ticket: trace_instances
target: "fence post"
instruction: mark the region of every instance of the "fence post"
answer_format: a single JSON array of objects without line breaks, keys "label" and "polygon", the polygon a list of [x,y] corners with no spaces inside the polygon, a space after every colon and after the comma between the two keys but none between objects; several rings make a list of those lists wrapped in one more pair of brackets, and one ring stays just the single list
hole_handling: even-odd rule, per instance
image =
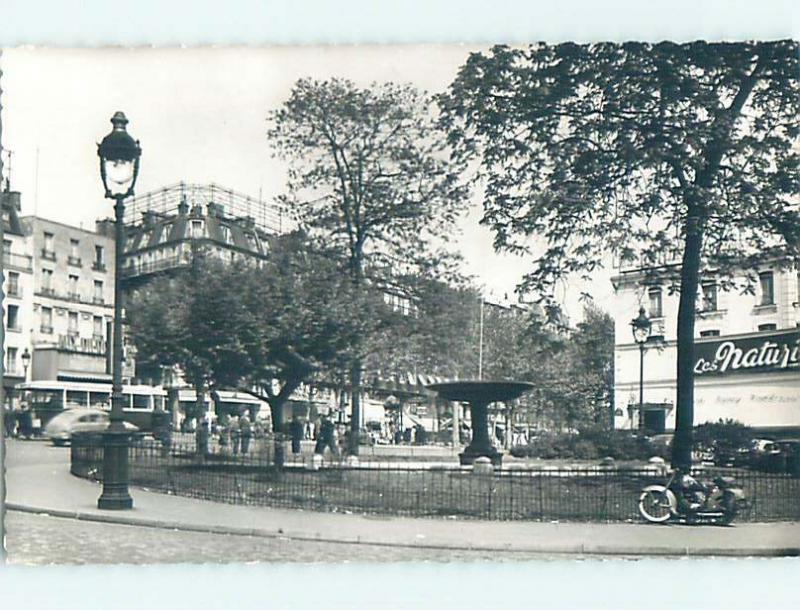
[{"label": "fence post", "polygon": [[542,488],[544,484],[545,478],[546,473],[542,470],[537,478],[539,482],[538,489],[539,518],[542,519],[544,518],[543,503],[543,490]]},{"label": "fence post", "polygon": [[509,499],[510,497],[509,505],[510,503],[509,510],[509,518],[514,519],[514,496],[513,492],[514,488],[514,479],[513,472],[509,472],[508,479],[509,477]]}]

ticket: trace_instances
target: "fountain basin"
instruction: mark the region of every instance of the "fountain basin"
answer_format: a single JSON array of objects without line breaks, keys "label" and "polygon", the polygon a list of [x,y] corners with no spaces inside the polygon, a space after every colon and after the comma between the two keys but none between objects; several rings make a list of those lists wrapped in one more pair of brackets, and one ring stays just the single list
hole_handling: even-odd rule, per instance
[{"label": "fountain basin", "polygon": [[451,401],[468,403],[471,411],[472,429],[472,440],[459,457],[461,465],[471,465],[478,457],[486,457],[490,459],[493,465],[498,467],[502,465],[502,453],[497,450],[492,443],[488,433],[488,405],[494,402],[501,402],[513,400],[535,387],[532,383],[525,382],[503,381],[464,380],[431,384],[425,387],[436,392],[441,398]]}]

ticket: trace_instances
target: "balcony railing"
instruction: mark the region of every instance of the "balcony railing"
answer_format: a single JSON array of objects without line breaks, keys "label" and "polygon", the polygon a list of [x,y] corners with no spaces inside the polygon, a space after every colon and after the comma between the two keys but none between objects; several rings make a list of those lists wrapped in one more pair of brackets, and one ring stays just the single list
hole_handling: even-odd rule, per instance
[{"label": "balcony railing", "polygon": [[95,260],[92,264],[92,269],[95,271],[101,272],[105,272],[106,270],[106,266],[104,262],[96,261]]},{"label": "balcony railing", "polygon": [[95,304],[105,304],[105,300],[104,297],[100,296],[94,296],[91,301]]},{"label": "balcony railing", "polygon": [[14,297],[19,299],[22,295],[22,291],[20,287],[18,286],[12,286],[7,288],[6,296]]},{"label": "balcony railing", "polygon": [[55,294],[55,289],[51,287],[42,287],[40,291],[41,294],[45,296],[54,296]]},{"label": "balcony railing", "polygon": [[68,295],[68,299],[77,302],[81,302],[81,298],[80,293],[76,292],[69,292]]},{"label": "balcony railing", "polygon": [[41,325],[40,328],[40,332],[43,334],[53,334],[53,327],[49,325]]},{"label": "balcony railing", "polygon": [[81,267],[82,265],[82,259],[79,257],[72,256],[68,256],[67,263],[68,261],[68,265],[72,266]]},{"label": "balcony railing", "polygon": [[56,259],[56,255],[55,251],[50,250],[43,248],[42,247],[41,253],[41,257],[46,260],[55,261]]},{"label": "balcony railing", "polygon": [[3,259],[4,267],[19,271],[28,272],[32,272],[32,256],[15,253],[7,251],[3,251]]},{"label": "balcony railing", "polygon": [[183,254],[149,262],[136,264],[135,263],[125,267],[122,272],[124,277],[133,277],[141,275],[146,275],[157,272],[181,267],[189,265],[190,261]]}]

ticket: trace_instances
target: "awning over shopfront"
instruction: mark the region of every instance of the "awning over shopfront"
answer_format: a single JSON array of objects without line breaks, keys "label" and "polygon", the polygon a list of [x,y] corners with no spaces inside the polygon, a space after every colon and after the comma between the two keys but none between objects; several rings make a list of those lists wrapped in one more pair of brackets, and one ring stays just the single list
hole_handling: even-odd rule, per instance
[{"label": "awning over shopfront", "polygon": [[370,388],[374,391],[383,392],[390,394],[408,396],[412,395],[417,396],[434,396],[435,393],[427,389],[426,385],[447,381],[442,377],[430,375],[407,372],[405,373],[393,374],[386,376],[375,376],[370,381]]}]

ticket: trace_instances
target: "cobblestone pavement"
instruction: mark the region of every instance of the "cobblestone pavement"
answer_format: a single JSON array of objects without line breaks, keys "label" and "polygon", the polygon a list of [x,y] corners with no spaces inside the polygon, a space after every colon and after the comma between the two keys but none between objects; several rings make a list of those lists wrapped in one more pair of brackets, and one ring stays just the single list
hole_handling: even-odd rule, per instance
[{"label": "cobblestone pavement", "polygon": [[123,525],[99,523],[8,511],[6,545],[9,564],[47,564],[172,563],[263,562],[396,562],[407,561],[448,562],[515,561],[557,559],[559,555],[512,552],[461,551],[355,544],[301,541],[285,539],[202,533]]}]

